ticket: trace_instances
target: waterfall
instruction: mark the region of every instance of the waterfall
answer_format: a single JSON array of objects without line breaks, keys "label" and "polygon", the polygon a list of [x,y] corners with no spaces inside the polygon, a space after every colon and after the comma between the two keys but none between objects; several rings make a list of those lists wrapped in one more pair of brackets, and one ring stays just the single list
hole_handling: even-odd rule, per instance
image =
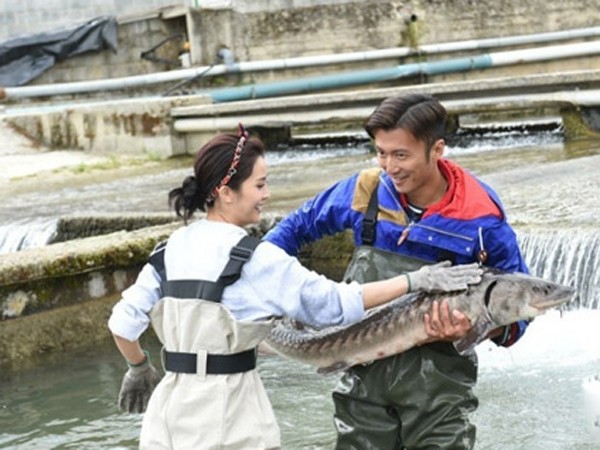
[{"label": "waterfall", "polygon": [[518,233],[519,242],[525,259],[532,275],[575,287],[577,291],[577,297],[571,307],[578,308],[600,309],[600,229],[572,229],[548,230]]},{"label": "waterfall", "polygon": [[23,250],[29,248],[45,246],[53,237],[56,231],[58,219],[39,219],[37,220],[23,220],[0,226],[0,254],[3,254]]}]

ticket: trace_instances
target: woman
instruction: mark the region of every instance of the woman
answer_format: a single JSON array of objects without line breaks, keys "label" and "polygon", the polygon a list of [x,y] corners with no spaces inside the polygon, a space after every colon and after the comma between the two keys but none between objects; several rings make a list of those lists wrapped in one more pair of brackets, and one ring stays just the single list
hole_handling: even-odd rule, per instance
[{"label": "woman", "polygon": [[[268,199],[267,170],[262,142],[249,136],[240,124],[239,136],[219,134],[199,150],[194,163],[194,176],[187,177],[181,187],[169,192],[169,202],[186,224],[196,210],[205,211],[207,216],[175,231],[164,246],[156,250],[133,286],[124,291],[108,322],[117,346],[129,365],[120,393],[120,407],[131,412],[142,412],[148,403],[140,438],[140,448],[165,449],[268,449],[280,447],[280,435],[273,411],[255,367],[257,346],[269,332],[274,316],[287,316],[315,327],[349,324],[361,320],[365,311],[413,290],[455,290],[480,281],[481,271],[475,266],[431,266],[387,280],[361,285],[357,283],[336,283],[303,267],[297,260],[269,242],[247,244],[245,226],[259,222],[262,210]],[[162,380],[137,340],[151,322],[164,347],[163,358],[166,374]]]}]

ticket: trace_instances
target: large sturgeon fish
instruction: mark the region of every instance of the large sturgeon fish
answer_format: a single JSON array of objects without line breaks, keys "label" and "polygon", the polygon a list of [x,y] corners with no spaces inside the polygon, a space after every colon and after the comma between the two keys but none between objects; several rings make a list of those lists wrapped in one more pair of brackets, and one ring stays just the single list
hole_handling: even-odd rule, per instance
[{"label": "large sturgeon fish", "polygon": [[345,327],[333,327],[317,330],[302,325],[289,319],[278,321],[266,339],[267,347],[284,356],[317,367],[319,373],[330,373],[346,369],[354,365],[368,362],[400,353],[426,342],[427,338],[424,323],[424,314],[429,312],[433,301],[447,299],[451,310],[459,310],[468,317],[473,325],[469,335],[454,343],[458,351],[465,352],[484,340],[491,330],[524,319],[532,319],[549,309],[569,301],[574,296],[574,288],[520,273],[504,273],[486,267],[480,283],[471,286],[466,290],[449,293],[430,294],[422,292],[410,293],[370,311],[362,321]]}]

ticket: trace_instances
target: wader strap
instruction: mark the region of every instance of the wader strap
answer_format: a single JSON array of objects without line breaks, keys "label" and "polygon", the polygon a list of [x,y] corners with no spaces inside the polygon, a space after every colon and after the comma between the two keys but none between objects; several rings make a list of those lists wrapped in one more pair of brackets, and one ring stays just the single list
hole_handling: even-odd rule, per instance
[{"label": "wader strap", "polygon": [[221,301],[223,291],[225,287],[231,285],[240,278],[242,267],[251,257],[254,251],[261,241],[258,237],[245,236],[231,249],[229,260],[219,277],[215,282],[203,280],[168,280],[166,277],[166,270],[164,262],[164,252],[166,241],[162,242],[157,247],[150,257],[148,261],[155,269],[161,277],[162,297],[187,298],[195,298],[217,302]]},{"label": "wader strap", "polygon": [[216,283],[222,284],[223,288],[232,284],[239,279],[243,265],[250,259],[256,247],[260,244],[261,240],[258,238],[251,236],[245,236],[230,250],[230,258]]},{"label": "wader strap", "polygon": [[208,300],[216,302],[220,302],[222,294],[223,288],[224,287],[215,282],[199,280],[168,280],[161,283],[162,297],[184,298]]},{"label": "wader strap", "polygon": [[377,194],[379,182],[378,182],[370,197],[368,206],[364,216],[361,232],[361,236],[362,244],[371,246],[374,244],[376,236],[376,228],[378,208],[378,196]]},{"label": "wader strap", "polygon": [[159,275],[162,280],[166,280],[166,270],[164,262],[164,253],[167,241],[166,240],[161,242],[156,245],[148,260],[148,261],[155,269]]},{"label": "wader strap", "polygon": [[[217,354],[208,354],[206,361],[206,374],[231,374],[244,372],[252,370],[256,367],[256,349],[251,349],[239,353],[223,355]],[[172,372],[193,374],[197,373],[197,355],[192,353],[171,352],[164,350],[164,364],[165,370]]]}]

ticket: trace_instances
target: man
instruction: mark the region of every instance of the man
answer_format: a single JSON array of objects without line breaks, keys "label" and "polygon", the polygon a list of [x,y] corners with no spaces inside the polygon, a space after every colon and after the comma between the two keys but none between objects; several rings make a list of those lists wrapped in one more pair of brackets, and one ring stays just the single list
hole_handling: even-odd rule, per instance
[{"label": "man", "polygon": [[[353,229],[356,249],[345,279],[365,280],[389,276],[391,271],[406,271],[422,265],[448,260],[455,264],[478,262],[508,271],[527,272],[514,232],[507,222],[500,200],[493,190],[453,162],[443,158],[447,112],[438,101],[427,95],[412,94],[387,98],[374,110],[364,127],[374,142],[380,168],[366,169],[338,183],[311,199],[281,222],[266,238],[295,256],[302,244],[347,229]],[[446,302],[435,304],[424,320],[430,343],[373,363],[354,367],[344,373],[333,394],[335,406],[334,422],[338,432],[337,449],[472,449],[475,441],[475,429],[469,417],[479,403],[472,390],[478,377],[475,351],[460,355],[451,343],[467,334],[472,324],[460,311],[450,311]],[[498,345],[509,346],[518,340],[526,330],[527,322],[519,322],[492,332],[490,336]]]}]

